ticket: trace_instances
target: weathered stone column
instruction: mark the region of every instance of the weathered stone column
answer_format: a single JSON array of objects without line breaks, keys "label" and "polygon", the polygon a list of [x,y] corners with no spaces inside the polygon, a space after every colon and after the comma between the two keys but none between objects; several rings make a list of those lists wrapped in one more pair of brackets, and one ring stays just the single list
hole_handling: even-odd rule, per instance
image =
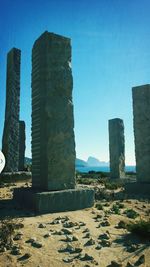
[{"label": "weathered stone column", "polygon": [[25,122],[23,121],[19,121],[19,169],[20,171],[24,170],[25,156],[25,137],[26,139],[25,134]]},{"label": "weathered stone column", "polygon": [[81,209],[93,206],[94,202],[94,190],[89,188],[83,188],[75,186],[75,151],[74,128],[73,106],[72,99],[72,93],[73,83],[71,67],[71,48],[70,39],[62,36],[47,32],[44,32],[37,40],[34,44],[32,54],[32,188],[21,188],[14,190],[14,197],[20,204],[41,213],[67,211]]},{"label": "weathered stone column", "polygon": [[18,169],[19,157],[19,121],[20,99],[20,69],[21,51],[18,49],[15,48],[11,49],[7,56],[7,72],[6,93],[6,98],[5,117],[4,128],[2,142],[2,150],[4,154],[6,159],[6,163],[4,171],[17,171]]},{"label": "weathered stone column", "polygon": [[140,182],[150,182],[150,85],[148,84],[146,85],[138,86],[132,88],[133,106],[134,126],[135,148],[136,163],[137,181]]},{"label": "weathered stone column", "polygon": [[71,65],[71,48],[70,39],[48,32],[46,32],[39,37],[34,44],[32,52],[32,178],[33,187],[51,190],[61,190],[75,187],[75,152],[74,129],[72,94],[73,83]]},{"label": "weathered stone column", "polygon": [[125,176],[125,159],[124,134],[124,127],[123,120],[119,119],[120,118],[117,118],[109,120],[109,145],[110,163],[110,174],[111,178],[124,178]]}]

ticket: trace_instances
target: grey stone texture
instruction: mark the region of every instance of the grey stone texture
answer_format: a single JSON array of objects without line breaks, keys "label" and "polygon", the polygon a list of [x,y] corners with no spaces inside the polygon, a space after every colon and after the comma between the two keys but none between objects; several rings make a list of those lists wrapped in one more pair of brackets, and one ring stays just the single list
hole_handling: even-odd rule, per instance
[{"label": "grey stone texture", "polygon": [[7,55],[7,64],[6,97],[5,118],[4,126],[2,142],[2,150],[5,156],[6,160],[6,164],[4,169],[5,173],[7,171],[17,171],[18,169],[19,155],[19,121],[20,99],[20,69],[21,53],[20,49],[12,48]]},{"label": "grey stone texture", "polygon": [[70,39],[53,33],[45,32],[35,41],[32,51],[32,182],[33,188],[37,188],[47,190],[57,190],[70,189],[75,187],[75,152],[74,129],[74,122],[73,111],[72,94],[73,82],[71,66],[71,46]]},{"label": "grey stone texture", "polygon": [[135,149],[136,163],[137,181],[140,182],[150,182],[150,85],[148,84],[146,85],[138,86],[132,88],[133,106],[133,117],[134,117],[133,121],[134,127]]},{"label": "grey stone texture", "polygon": [[24,170],[25,166],[24,167],[25,159],[25,147],[26,149],[25,142],[26,138],[25,133],[25,122],[23,121],[19,121],[19,169],[20,171]]},{"label": "grey stone texture", "polygon": [[37,192],[30,188],[19,188],[14,189],[14,197],[21,205],[33,210],[38,213],[48,213],[55,212],[70,211],[87,208],[93,206],[94,202],[94,190],[86,188],[81,188],[62,190],[58,191],[44,192]]},{"label": "grey stone texture", "polygon": [[125,178],[125,147],[124,128],[124,124],[122,119],[116,118],[114,119],[109,120],[109,145],[110,163],[110,174],[111,178]]}]

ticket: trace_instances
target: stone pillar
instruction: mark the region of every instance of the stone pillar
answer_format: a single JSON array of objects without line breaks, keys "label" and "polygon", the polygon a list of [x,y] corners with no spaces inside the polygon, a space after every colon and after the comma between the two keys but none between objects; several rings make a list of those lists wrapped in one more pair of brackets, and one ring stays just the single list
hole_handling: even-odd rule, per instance
[{"label": "stone pillar", "polygon": [[32,184],[33,188],[36,188],[48,190],[56,190],[71,189],[75,188],[75,152],[74,129],[72,94],[73,82],[71,66],[71,48],[70,39],[62,36],[47,32],[44,32],[35,42],[32,51]]},{"label": "stone pillar", "polygon": [[6,159],[6,163],[4,171],[17,171],[18,169],[19,157],[19,121],[20,99],[20,69],[21,51],[18,49],[15,48],[11,49],[7,56],[7,72],[6,93],[6,99],[5,118],[3,135],[2,142],[2,150],[4,154]]},{"label": "stone pillar", "polygon": [[72,94],[73,83],[71,67],[71,48],[70,39],[48,32],[44,32],[37,40],[34,44],[32,54],[32,188],[16,188],[13,195],[14,199],[18,201],[22,205],[34,210],[39,213],[58,212],[81,209],[87,208],[93,206],[94,202],[94,190],[89,188],[83,188],[75,186],[75,152],[74,129]]},{"label": "stone pillar", "polygon": [[19,121],[19,169],[20,171],[24,170],[25,156],[25,122],[23,121]]},{"label": "stone pillar", "polygon": [[132,88],[133,106],[134,126],[135,148],[136,163],[137,181],[140,182],[150,182],[150,85],[148,84],[149,85],[145,85],[134,87]]},{"label": "stone pillar", "polygon": [[110,174],[111,178],[124,178],[125,176],[125,151],[124,142],[125,144],[124,137],[124,127],[123,120],[116,118],[117,119],[113,119],[109,120],[109,145],[110,163]]}]

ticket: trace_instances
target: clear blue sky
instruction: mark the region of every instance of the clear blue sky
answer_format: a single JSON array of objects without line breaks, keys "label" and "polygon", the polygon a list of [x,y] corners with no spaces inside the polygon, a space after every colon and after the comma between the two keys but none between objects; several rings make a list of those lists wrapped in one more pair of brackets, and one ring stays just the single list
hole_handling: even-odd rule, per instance
[{"label": "clear blue sky", "polygon": [[20,118],[26,122],[26,155],[31,156],[30,148],[31,108],[31,51],[34,41],[46,30],[72,38],[72,61],[74,84],[73,93],[75,124],[76,152],[78,158],[85,159],[90,155],[96,157],[100,160],[109,161],[108,136],[108,120],[117,117],[124,119],[125,128],[126,148],[126,164],[134,164],[134,148],[131,86],[133,86],[150,83],[150,0],[37,0],[1,0],[0,3],[0,98],[0,139],[2,136],[4,120],[6,85],[6,57],[7,53],[13,46],[22,49],[21,78],[21,111]]}]

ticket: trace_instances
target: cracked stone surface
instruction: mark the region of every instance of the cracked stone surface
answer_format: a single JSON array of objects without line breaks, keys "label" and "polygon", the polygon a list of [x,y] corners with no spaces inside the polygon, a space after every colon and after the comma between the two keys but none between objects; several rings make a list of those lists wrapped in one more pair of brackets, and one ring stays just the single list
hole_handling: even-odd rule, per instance
[{"label": "cracked stone surface", "polygon": [[71,64],[71,44],[70,39],[53,33],[45,32],[35,41],[32,52],[32,159],[33,187],[49,190],[54,190],[71,189],[75,188],[75,151],[74,128],[73,106],[72,95],[73,82]]},{"label": "cracked stone surface", "polygon": [[116,118],[117,119],[113,119],[109,120],[109,145],[110,163],[110,174],[111,178],[124,178],[125,176],[125,144],[124,131],[124,127],[123,120]]},{"label": "cracked stone surface", "polygon": [[18,171],[19,159],[19,122],[20,100],[20,70],[21,52],[19,49],[13,48],[8,52],[7,57],[7,71],[6,92],[6,98],[5,117],[3,134],[2,143],[2,152],[4,153],[6,160],[6,164],[4,170],[5,172],[14,171]]}]

